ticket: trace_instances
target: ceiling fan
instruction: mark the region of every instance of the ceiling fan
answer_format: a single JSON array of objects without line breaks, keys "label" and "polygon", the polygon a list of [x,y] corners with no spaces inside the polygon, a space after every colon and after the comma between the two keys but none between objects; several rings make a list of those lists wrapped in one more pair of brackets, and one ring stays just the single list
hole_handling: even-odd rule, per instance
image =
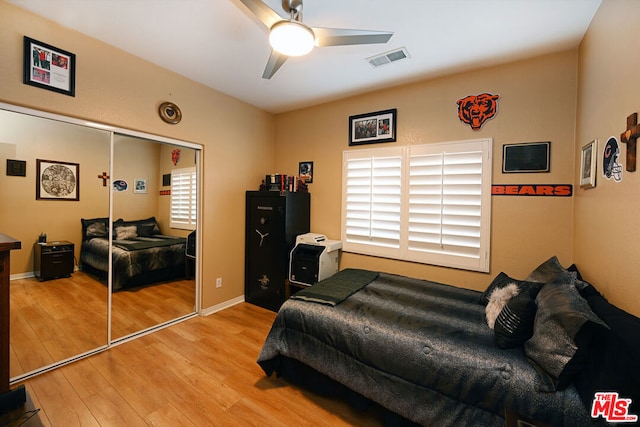
[{"label": "ceiling fan", "polygon": [[240,0],[270,31],[269,41],[273,49],[262,76],[265,79],[270,79],[284,63],[289,56],[300,56],[310,52],[314,46],[322,47],[331,46],[386,43],[394,33],[389,32],[347,29],[340,29],[309,27],[302,22],[303,0],[282,0],[282,8],[289,14],[289,18],[283,18],[261,0]]}]

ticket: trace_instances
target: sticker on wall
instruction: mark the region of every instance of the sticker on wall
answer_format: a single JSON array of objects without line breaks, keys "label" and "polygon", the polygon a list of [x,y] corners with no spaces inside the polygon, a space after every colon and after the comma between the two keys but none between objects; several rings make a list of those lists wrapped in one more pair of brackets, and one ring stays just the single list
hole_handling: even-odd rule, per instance
[{"label": "sticker on wall", "polygon": [[464,123],[469,125],[474,130],[479,130],[486,121],[494,117],[497,112],[497,102],[500,96],[488,93],[484,93],[479,95],[470,95],[462,98],[457,101],[458,109],[458,118]]},{"label": "sticker on wall", "polygon": [[536,196],[559,197],[571,197],[573,194],[573,185],[569,184],[505,184],[501,185],[492,185],[492,196]]},{"label": "sticker on wall", "polygon": [[121,191],[126,191],[128,187],[128,185],[127,181],[120,179],[113,181],[113,187],[114,191],[123,192]]},{"label": "sticker on wall", "polygon": [[172,161],[175,167],[176,164],[177,166],[178,160],[179,162],[181,152],[180,149],[173,149],[171,153]]},{"label": "sticker on wall", "polygon": [[613,178],[615,182],[620,182],[622,179],[622,166],[619,162],[620,151],[619,144],[615,136],[610,137],[605,145],[603,155],[603,174],[605,178],[609,179]]}]

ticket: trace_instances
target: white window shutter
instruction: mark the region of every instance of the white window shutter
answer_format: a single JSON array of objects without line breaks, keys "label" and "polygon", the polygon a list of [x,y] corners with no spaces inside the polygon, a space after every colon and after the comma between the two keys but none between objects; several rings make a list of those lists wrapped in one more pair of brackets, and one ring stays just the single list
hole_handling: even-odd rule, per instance
[{"label": "white window shutter", "polygon": [[170,210],[171,222],[170,226],[173,228],[194,230],[196,225],[197,201],[196,171],[195,168],[185,168],[183,169],[173,169],[171,175],[171,205]]}]

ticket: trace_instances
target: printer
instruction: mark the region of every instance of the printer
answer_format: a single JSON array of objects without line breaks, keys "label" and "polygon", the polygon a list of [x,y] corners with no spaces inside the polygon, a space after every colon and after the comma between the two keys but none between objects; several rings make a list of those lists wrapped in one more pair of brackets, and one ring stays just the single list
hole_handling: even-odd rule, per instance
[{"label": "printer", "polygon": [[296,236],[296,243],[290,254],[290,258],[289,279],[292,283],[309,286],[318,282],[338,272],[339,253],[342,246],[342,242],[328,239],[324,235],[313,233],[307,233]]}]

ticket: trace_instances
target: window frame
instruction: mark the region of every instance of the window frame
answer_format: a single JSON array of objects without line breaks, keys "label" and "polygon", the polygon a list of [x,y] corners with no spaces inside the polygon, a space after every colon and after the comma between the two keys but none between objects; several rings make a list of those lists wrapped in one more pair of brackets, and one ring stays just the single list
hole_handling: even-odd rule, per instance
[{"label": "window frame", "polygon": [[[492,155],[493,141],[491,137],[477,139],[395,147],[371,148],[344,151],[342,170],[342,202],[341,235],[343,251],[360,254],[474,271],[490,272]],[[440,226],[450,231],[441,234],[450,237],[447,241],[463,242],[446,246],[454,250],[410,247],[410,239],[416,239],[415,227],[409,228],[410,213],[411,203],[415,204],[419,194],[410,188],[412,159],[422,156],[434,156],[440,153],[449,162],[459,161],[464,172],[453,172],[456,166],[446,166],[447,171],[440,176],[446,177],[447,183],[442,185],[441,193],[454,191],[454,196],[447,194],[447,200],[460,198],[456,192],[463,190],[463,213],[454,222],[462,220],[462,224]],[[365,170],[359,175],[367,175],[366,160],[401,156],[400,181],[400,198],[398,206],[393,206],[395,200],[390,201],[392,211],[399,216],[397,245],[387,246],[376,241],[367,241],[366,221],[377,215],[373,214],[362,220],[362,228],[354,226],[354,212],[361,217],[366,217],[366,201],[354,210],[354,188],[365,194],[369,185],[372,194],[369,203],[373,204],[375,181],[371,174],[369,184],[364,176],[354,184],[355,161]],[[443,224],[456,214],[441,212],[438,221]],[[462,173],[462,184],[450,178]],[[442,205],[449,207],[460,203],[448,201]],[[375,228],[372,221],[369,226]]]}]

